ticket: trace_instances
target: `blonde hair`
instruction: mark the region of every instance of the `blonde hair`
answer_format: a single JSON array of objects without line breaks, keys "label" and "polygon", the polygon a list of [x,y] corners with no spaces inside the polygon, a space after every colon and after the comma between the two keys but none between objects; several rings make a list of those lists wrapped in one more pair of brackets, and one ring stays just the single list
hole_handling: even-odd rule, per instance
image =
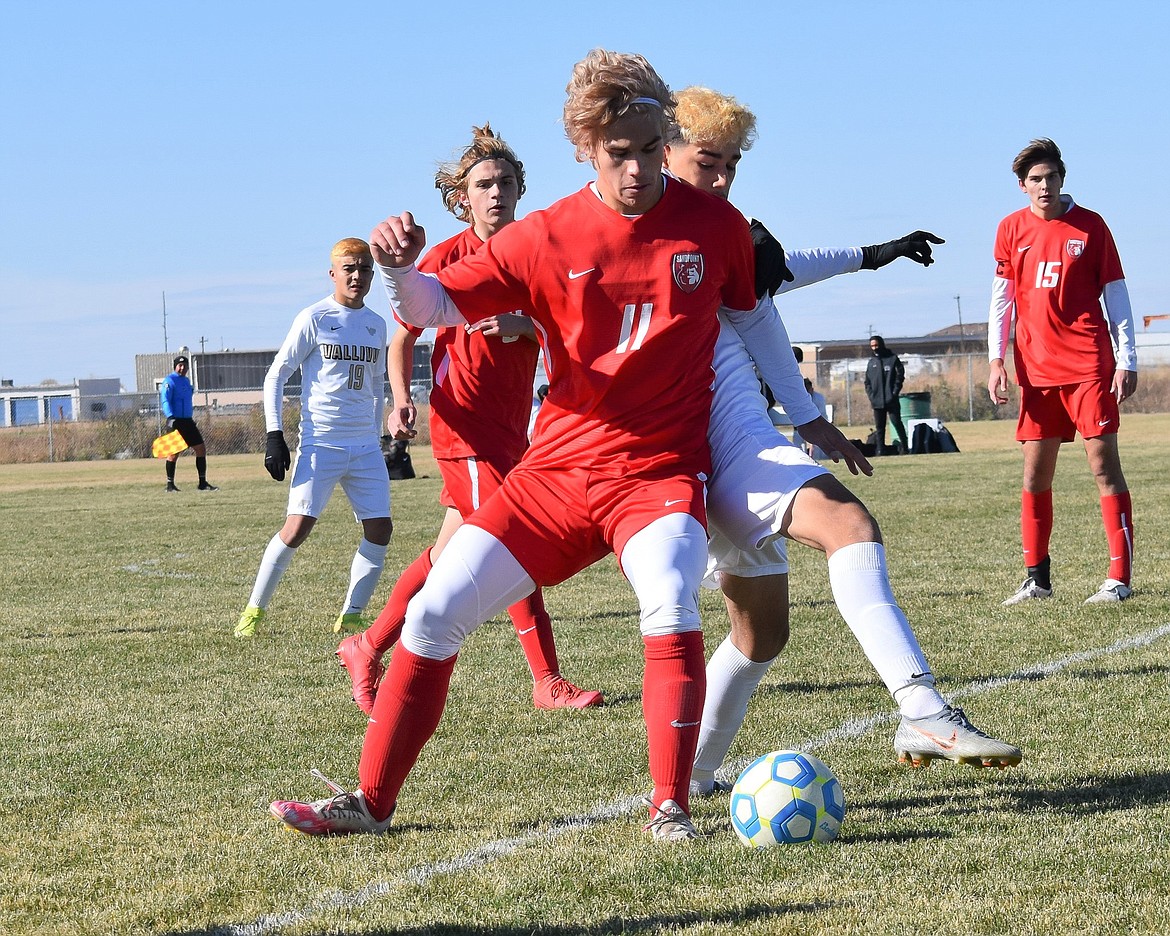
[{"label": "blonde hair", "polygon": [[756,140],[756,116],[733,97],[702,86],[692,86],[678,92],[674,121],[667,132],[668,143],[707,144],[729,144],[743,151],[748,151]]},{"label": "blonde hair", "polygon": [[366,241],[355,237],[349,237],[338,241],[331,250],[331,260],[336,261],[346,256],[363,257],[372,257],[370,247]]},{"label": "blonde hair", "polygon": [[439,191],[445,206],[457,219],[470,223],[474,220],[468,207],[463,202],[460,196],[467,192],[469,173],[473,167],[484,160],[504,160],[510,163],[516,171],[518,184],[518,199],[523,196],[525,189],[525,178],[523,165],[509,145],[493,132],[489,123],[485,122],[483,127],[472,127],[472,141],[463,151],[457,160],[441,164],[435,176],[435,186]]},{"label": "blonde hair", "polygon": [[596,48],[574,67],[572,76],[567,86],[563,117],[566,135],[575,148],[577,161],[588,161],[593,148],[608,127],[629,113],[652,114],[661,119],[664,132],[674,117],[675,100],[669,88],[642,55],[612,52]]}]

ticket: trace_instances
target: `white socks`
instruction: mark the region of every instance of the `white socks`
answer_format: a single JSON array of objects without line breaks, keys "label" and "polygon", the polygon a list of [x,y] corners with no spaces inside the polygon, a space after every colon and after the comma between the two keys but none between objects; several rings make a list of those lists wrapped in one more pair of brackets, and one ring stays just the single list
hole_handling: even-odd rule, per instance
[{"label": "white socks", "polygon": [[828,559],[829,578],[836,604],[862,649],[898,705],[902,715],[909,718],[918,718],[937,713],[945,707],[945,701],[935,688],[935,680],[923,652],[890,589],[884,547],[877,543],[858,543],[841,548]]},{"label": "white socks", "polygon": [[363,537],[355,554],[351,567],[350,583],[342,614],[362,613],[372,596],[383,568],[388,545],[376,545]]},{"label": "white socks", "polygon": [[295,547],[286,546],[277,533],[271,539],[264,552],[249,602],[250,606],[266,609],[283,575],[296,551]]},{"label": "white socks", "polygon": [[707,665],[707,691],[692,779],[705,789],[710,789],[716,769],[722,764],[745,717],[749,700],[774,660],[759,663],[751,661],[732,642],[729,634],[712,655]]}]

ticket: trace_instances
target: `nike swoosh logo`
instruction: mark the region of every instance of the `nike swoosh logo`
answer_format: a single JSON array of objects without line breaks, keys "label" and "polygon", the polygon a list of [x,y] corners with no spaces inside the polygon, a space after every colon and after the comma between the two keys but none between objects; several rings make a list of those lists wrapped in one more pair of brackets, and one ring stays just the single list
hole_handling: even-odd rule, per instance
[{"label": "nike swoosh logo", "polygon": [[568,277],[570,280],[574,280],[586,275],[591,272],[593,272],[596,268],[594,267],[580,272],[576,272],[570,268],[568,272]]},{"label": "nike swoosh logo", "polygon": [[919,733],[934,742],[940,747],[944,749],[949,749],[954,748],[957,742],[957,731],[953,731],[949,739],[945,739],[936,735],[923,731],[919,728]]},{"label": "nike swoosh logo", "polygon": [[331,329],[329,330],[338,330],[343,326],[331,326]]},{"label": "nike swoosh logo", "polygon": [[672,720],[670,724],[672,727],[679,728],[692,727],[700,725],[701,721],[681,722],[677,720]]},{"label": "nike swoosh logo", "polygon": [[536,630],[537,624],[522,630],[518,630],[517,633],[520,636],[524,635],[533,631]]},{"label": "nike swoosh logo", "polygon": [[672,506],[676,504],[687,502],[690,499],[686,498],[681,498],[677,499],[672,499],[665,501],[665,506],[668,507]]},{"label": "nike swoosh logo", "polygon": [[1112,419],[1107,419],[1102,421],[1098,421],[1097,426],[1102,427],[1109,425]]},{"label": "nike swoosh logo", "polygon": [[1021,252],[1020,253],[1024,252],[1029,249],[1033,245],[1026,245],[1028,246],[1021,247],[1017,249],[1017,252]]}]

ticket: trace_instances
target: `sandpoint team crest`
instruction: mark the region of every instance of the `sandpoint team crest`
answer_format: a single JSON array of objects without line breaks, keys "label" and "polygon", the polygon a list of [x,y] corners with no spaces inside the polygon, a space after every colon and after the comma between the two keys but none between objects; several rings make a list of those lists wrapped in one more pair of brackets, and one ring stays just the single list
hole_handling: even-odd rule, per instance
[{"label": "sandpoint team crest", "polygon": [[702,281],[704,270],[704,262],[702,253],[677,253],[672,260],[672,272],[674,280],[680,289],[685,293],[690,293],[696,290]]},{"label": "sandpoint team crest", "polygon": [[1066,244],[1066,251],[1071,258],[1079,257],[1083,253],[1085,246],[1085,241],[1080,239],[1070,239]]}]

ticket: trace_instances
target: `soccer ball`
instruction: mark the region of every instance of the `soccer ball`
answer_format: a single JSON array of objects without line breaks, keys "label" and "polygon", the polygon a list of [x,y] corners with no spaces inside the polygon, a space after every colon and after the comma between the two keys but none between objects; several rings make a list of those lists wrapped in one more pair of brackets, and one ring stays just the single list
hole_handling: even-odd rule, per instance
[{"label": "soccer ball", "polygon": [[830,768],[815,756],[792,750],[781,750],[761,756],[741,773],[732,790],[730,808],[732,824],[737,836],[744,844],[760,848],[786,843],[829,842],[836,838],[846,811],[845,800],[839,781]]}]

